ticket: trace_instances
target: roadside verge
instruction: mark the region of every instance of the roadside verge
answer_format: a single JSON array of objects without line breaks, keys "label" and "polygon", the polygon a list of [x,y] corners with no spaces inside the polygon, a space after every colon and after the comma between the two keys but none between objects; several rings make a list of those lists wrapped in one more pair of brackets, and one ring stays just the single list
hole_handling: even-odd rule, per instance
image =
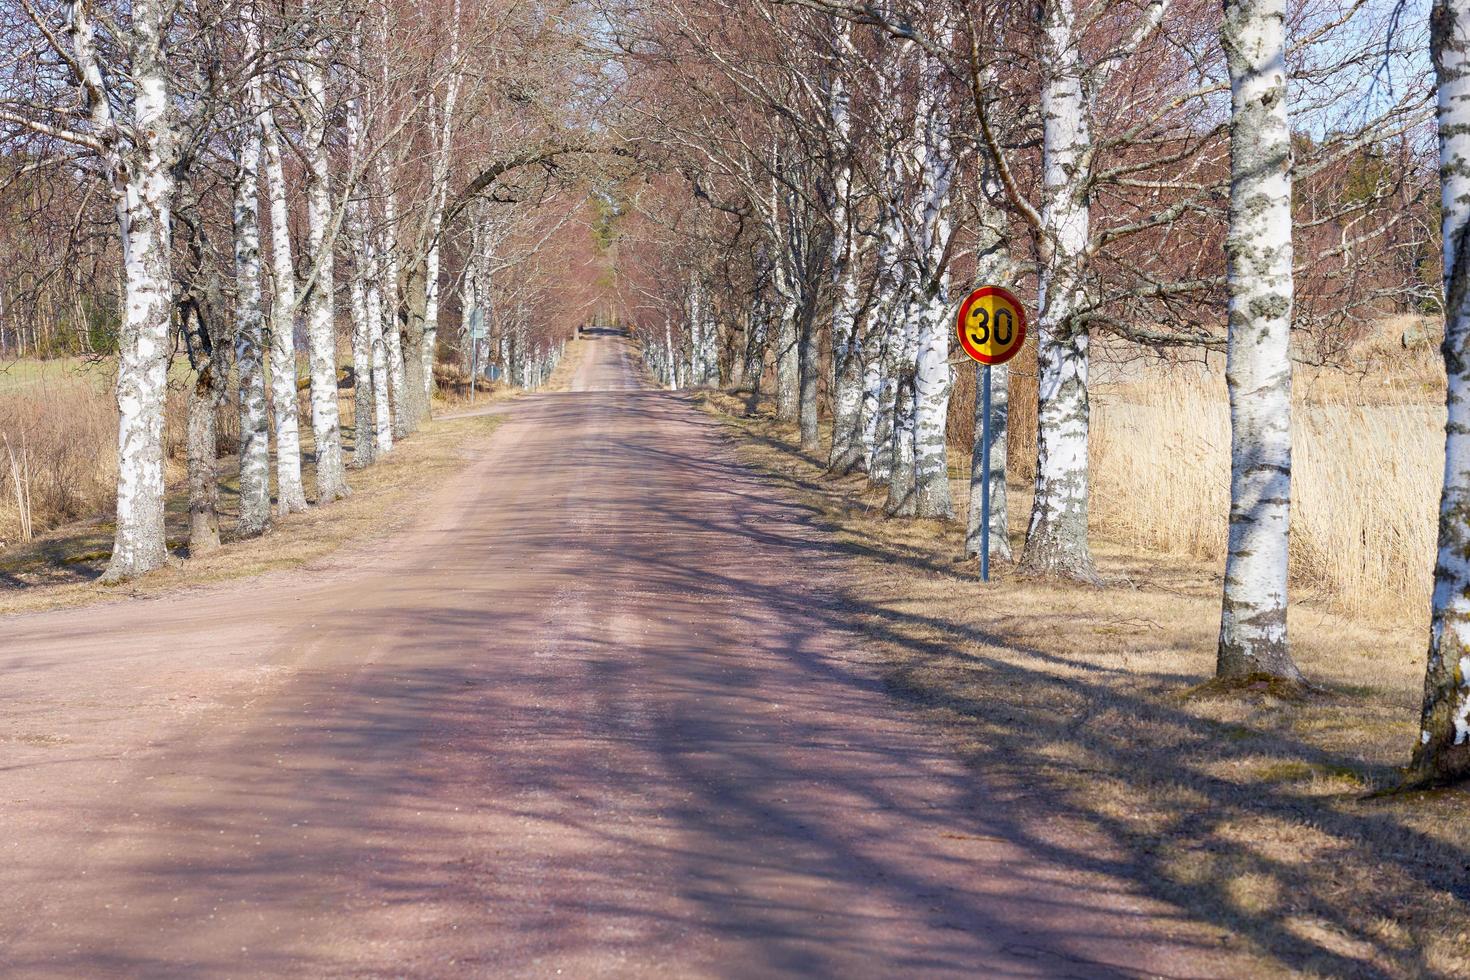
[{"label": "roadside verge", "polygon": [[[864,476],[833,479],[799,449],[794,428],[767,415],[745,416],[742,398],[711,392],[695,400],[726,427],[742,460],[814,510],[850,563],[847,597],[852,617],[883,661],[892,698],[929,721],[995,797],[1016,810],[1018,838],[1076,868],[1125,877],[1218,930],[1220,943],[1266,958],[1271,972],[1387,976],[1469,976],[1470,791],[1455,789],[1368,801],[1364,794],[1394,782],[1415,733],[1423,638],[1407,625],[1350,620],[1305,604],[1291,610],[1298,662],[1324,693],[1305,702],[1281,701],[1265,690],[1237,699],[1190,697],[1191,688],[1211,676],[1218,616],[1218,572],[1210,567],[1121,548],[1096,533],[1101,589],[1019,577],[1007,568],[987,587],[963,555],[962,527],[934,521],[888,520]],[[1012,530],[1018,545],[1026,514],[1024,490],[1013,487]]]},{"label": "roadside verge", "polygon": [[[376,465],[348,473],[353,492],[348,499],[276,520],[264,536],[245,540],[230,540],[236,505],[234,477],[221,482],[221,514],[226,543],[217,551],[193,560],[172,559],[165,569],[118,587],[106,587],[96,583],[107,558],[113,530],[110,520],[81,521],[52,531],[26,547],[13,549],[0,558],[0,616],[138,596],[155,596],[186,588],[298,567],[322,558],[353,542],[389,533],[418,513],[411,505],[469,464],[504,417],[483,414],[429,421]],[[187,516],[183,496],[171,493],[168,514],[169,548],[181,547]],[[309,470],[305,475],[308,488],[313,484]]]}]

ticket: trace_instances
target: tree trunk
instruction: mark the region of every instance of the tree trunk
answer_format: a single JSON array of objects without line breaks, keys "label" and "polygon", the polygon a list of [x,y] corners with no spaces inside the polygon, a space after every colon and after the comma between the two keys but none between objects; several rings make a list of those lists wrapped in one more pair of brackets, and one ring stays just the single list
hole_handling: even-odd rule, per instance
[{"label": "tree trunk", "polygon": [[404,281],[404,315],[402,335],[404,371],[404,395],[399,407],[399,414],[404,420],[404,432],[413,433],[428,416],[428,384],[425,378],[425,364],[424,347],[426,342],[428,265],[426,257],[418,257],[408,269]]},{"label": "tree trunk", "polygon": [[157,0],[134,0],[131,35],[132,76],[135,83],[131,121],[134,144],[125,169],[126,190],[116,198],[127,296],[120,330],[116,399],[119,411],[117,504],[114,544],[103,582],[119,582],[159,568],[166,562],[163,432],[171,318],[171,211],[175,185],[171,172],[174,134],[171,128],[161,9]]},{"label": "tree trunk", "polygon": [[[856,300],[856,283],[846,276],[846,281],[839,286],[840,293],[833,319],[833,400],[832,441],[828,458],[828,470],[837,476],[863,471],[867,465],[863,435],[864,359],[855,306],[848,307],[848,299]],[[850,298],[846,290],[850,285],[852,289]]]},{"label": "tree trunk", "polygon": [[858,320],[859,304],[857,277],[859,261],[850,205],[852,178],[851,98],[846,75],[854,68],[846,61],[851,37],[851,22],[839,18],[833,26],[838,33],[831,48],[834,65],[827,95],[828,120],[836,156],[827,203],[832,229],[829,263],[834,295],[829,337],[832,347],[832,432],[827,464],[828,472],[840,475],[860,470],[864,464],[861,430],[862,387],[862,348]]},{"label": "tree trunk", "polygon": [[952,517],[954,513],[948,470],[946,431],[950,388],[948,302],[947,293],[941,285],[939,294],[929,298],[921,309],[915,375],[914,439],[915,451],[914,495],[915,513],[923,517]]},{"label": "tree trunk", "polygon": [[381,252],[374,238],[370,235],[364,240],[367,274],[366,316],[370,347],[375,426],[375,457],[380,458],[392,450],[394,438],[393,421],[389,395],[388,345],[384,333],[385,316],[381,282],[383,265]]},{"label": "tree trunk", "polygon": [[895,422],[897,414],[898,383],[904,342],[901,325],[890,316],[883,331],[882,349],[879,355],[878,389],[875,396],[875,413],[873,423],[872,448],[868,471],[870,483],[877,485],[887,484],[891,487],[893,476]]},{"label": "tree trunk", "polygon": [[[880,342],[867,358],[863,368],[862,384],[863,388],[860,409],[860,420],[864,469],[868,474],[870,482],[879,481],[874,471],[880,457],[879,449],[880,431],[883,427],[883,359],[886,353],[886,346]],[[869,337],[874,337],[874,332],[870,327]]]},{"label": "tree trunk", "polygon": [[[354,391],[353,406],[353,464],[360,469],[371,465],[377,457],[377,430],[374,422],[373,317],[369,311],[367,279],[374,274],[369,261],[372,253],[367,230],[367,203],[354,187],[345,215],[347,240],[352,256],[350,294]],[[354,26],[352,43],[355,74],[346,120],[349,166],[355,170],[359,166],[364,125],[363,91],[360,79],[361,53],[360,26]]]},{"label": "tree trunk", "polygon": [[894,380],[894,394],[890,440],[891,445],[889,491],[885,512],[893,516],[914,516],[917,510],[915,496],[914,466],[915,454],[914,423],[914,401],[915,381],[912,366],[901,366]]},{"label": "tree trunk", "polygon": [[1284,42],[1285,0],[1226,0],[1221,36],[1232,81],[1230,221],[1226,246],[1230,297],[1227,372],[1232,428],[1231,506],[1216,676],[1238,680],[1261,674],[1298,682],[1301,676],[1289,653],[1287,632],[1289,516],[1291,473],[1291,370],[1289,344],[1293,299],[1291,188],[1291,135],[1288,121]]},{"label": "tree trunk", "polygon": [[848,221],[846,201],[850,174],[839,175],[838,203],[834,220],[838,223],[832,254],[835,295],[830,329],[833,355],[832,436],[827,463],[829,473],[840,475],[861,471],[866,467],[862,429],[862,412],[864,363],[861,327],[858,317],[860,305],[856,273],[859,263],[854,251],[857,246]]},{"label": "tree trunk", "polygon": [[403,343],[403,302],[401,261],[396,241],[398,230],[397,199],[386,164],[381,164],[378,177],[382,186],[384,216],[384,238],[381,253],[384,259],[383,284],[387,291],[384,302],[382,330],[384,338],[389,388],[392,405],[392,431],[395,439],[404,438],[411,430],[411,418],[405,407],[407,396],[406,364]]},{"label": "tree trunk", "polygon": [[800,371],[798,353],[797,307],[793,301],[783,296],[781,304],[777,351],[776,383],[777,393],[777,413],[780,418],[794,421],[798,416]]},{"label": "tree trunk", "polygon": [[189,533],[188,546],[190,558],[197,558],[220,548],[218,508],[217,433],[217,413],[225,393],[225,386],[218,380],[216,368],[210,364],[196,379],[189,389],[187,408],[187,466]]},{"label": "tree trunk", "polygon": [[326,233],[333,217],[327,136],[327,82],[324,62],[328,57],[327,42],[318,43],[316,57],[304,60],[302,67],[305,89],[303,140],[307,166],[307,201],[308,245],[316,273],[306,298],[311,411],[316,467],[317,505],[324,505],[349,495],[341,440],[337,378],[337,362],[334,307],[335,265],[331,247],[327,244]]},{"label": "tree trunk", "polygon": [[424,395],[425,419],[435,390],[433,371],[437,356],[437,331],[440,303],[440,248],[436,241],[429,250],[425,260],[426,277],[425,282],[424,330],[421,350],[423,383],[425,388]]},{"label": "tree trunk", "polygon": [[[915,155],[920,177],[913,224],[919,232],[919,241],[914,244],[914,284],[924,292],[912,311],[918,315],[914,370],[915,514],[924,517],[952,517],[954,513],[948,474],[946,430],[950,387],[949,347],[947,251],[951,229],[947,214],[955,166],[948,107],[943,102],[945,70],[939,58],[925,51],[920,78],[920,91],[916,103],[915,129],[924,135]],[[948,46],[948,29],[940,41]]]},{"label": "tree trunk", "polygon": [[262,308],[259,195],[260,131],[252,125],[243,133],[235,189],[234,214],[234,259],[236,279],[236,353],[240,418],[238,534],[242,537],[258,536],[269,525],[271,501],[270,488],[269,415],[266,396],[264,318]]},{"label": "tree trunk", "polygon": [[299,405],[296,352],[294,335],[297,292],[285,181],[279,139],[271,113],[257,89],[259,123],[263,138],[266,183],[271,215],[273,299],[270,332],[271,393],[277,441],[277,511],[280,516],[306,510],[307,504],[302,478],[299,427]]},{"label": "tree trunk", "polygon": [[1446,318],[1443,351],[1448,383],[1444,479],[1440,507],[1439,535],[1420,733],[1411,764],[1411,778],[1420,783],[1442,783],[1470,776],[1470,4],[1463,0],[1436,0],[1431,13],[1431,50],[1438,81],[1438,122],[1442,191],[1443,270]]},{"label": "tree trunk", "polygon": [[1038,326],[1038,456],[1034,499],[1022,561],[1029,570],[1089,581],[1096,579],[1088,542],[1088,336],[1073,320],[1082,298],[1082,265],[1091,230],[1083,159],[1091,147],[1082,84],[1081,59],[1070,0],[1047,0],[1043,17],[1043,79],[1041,113],[1044,121],[1042,222],[1046,230],[1041,250],[1041,309]]},{"label": "tree trunk", "polygon": [[363,243],[357,232],[360,228],[349,230],[348,240],[354,244],[357,257],[350,285],[352,313],[352,344],[354,387],[354,437],[353,464],[361,469],[377,461],[377,429],[374,423],[376,401],[374,385],[374,366],[372,322],[369,312],[365,279],[370,273],[362,267]]},{"label": "tree trunk", "polygon": [[[904,347],[903,334],[905,328],[901,298],[902,274],[899,256],[904,236],[897,201],[885,201],[882,206],[877,247],[877,285],[872,318],[881,349],[874,360],[875,370],[867,379],[872,407],[868,472],[870,482],[879,486],[892,480],[893,445],[892,441],[897,379]],[[893,193],[897,193],[895,185],[890,181],[884,185]]]},{"label": "tree trunk", "polygon": [[798,337],[799,393],[799,430],[801,447],[809,453],[820,450],[818,387],[820,376],[816,332],[816,291],[813,282],[804,291],[807,295],[803,302]]},{"label": "tree trunk", "polygon": [[441,237],[448,190],[448,182],[453,142],[454,120],[461,76],[460,51],[461,0],[453,0],[449,24],[450,44],[445,96],[434,142],[434,158],[430,189],[429,244],[426,260],[425,296],[423,338],[421,352],[424,390],[422,419],[428,419],[435,385],[433,372],[437,354],[437,335],[440,301],[440,293]]}]

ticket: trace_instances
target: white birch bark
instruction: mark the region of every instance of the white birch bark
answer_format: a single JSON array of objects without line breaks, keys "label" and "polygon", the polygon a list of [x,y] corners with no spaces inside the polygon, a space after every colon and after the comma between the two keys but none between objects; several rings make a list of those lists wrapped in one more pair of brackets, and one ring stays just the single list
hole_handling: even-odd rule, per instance
[{"label": "white birch bark", "polygon": [[468,265],[460,285],[460,331],[463,368],[467,372],[472,372],[475,363],[474,348],[479,343],[471,338],[472,326],[472,312],[477,301],[476,282],[476,272],[478,264],[478,237],[472,230],[470,251],[467,260]]},{"label": "white birch bark", "polygon": [[72,4],[68,25],[74,58],[84,73],[93,121],[108,141],[104,162],[112,189],[121,237],[125,301],[119,340],[119,359],[115,393],[119,413],[116,523],[113,550],[102,580],[115,583],[154,570],[166,562],[163,432],[171,318],[171,211],[174,187],[171,171],[175,138],[169,103],[162,4],[156,0],[134,0],[128,41],[133,87],[127,148],[123,147],[109,106],[93,32],[83,3]]},{"label": "white birch bark", "polygon": [[871,481],[876,480],[874,469],[879,441],[879,431],[881,420],[880,406],[883,387],[883,344],[872,344],[872,330],[867,348],[870,353],[864,366],[861,411],[861,429],[863,465]]},{"label": "white birch bark", "polygon": [[1291,483],[1291,373],[1289,339],[1293,303],[1291,150],[1285,60],[1285,0],[1226,0],[1221,35],[1232,83],[1230,224],[1227,239],[1229,310],[1227,373],[1232,429],[1231,505],[1216,676],[1237,681],[1263,675],[1297,681],[1301,677],[1289,654],[1287,634],[1289,504]]},{"label": "white birch bark", "polygon": [[435,386],[434,374],[437,346],[437,336],[440,302],[440,291],[441,253],[439,244],[437,240],[430,247],[426,258],[425,331],[421,354],[423,363],[423,374],[426,398],[431,398]]},{"label": "white birch bark", "polygon": [[398,231],[398,213],[396,195],[385,163],[380,166],[379,174],[383,189],[384,235],[380,253],[383,258],[383,272],[382,279],[385,291],[382,328],[385,344],[389,389],[391,394],[393,435],[396,440],[402,438],[409,433],[409,419],[406,410],[406,373],[399,312],[401,302],[399,288],[401,273],[401,262],[396,243]]},{"label": "white birch bark", "polygon": [[884,38],[880,52],[879,73],[879,131],[885,133],[883,163],[876,189],[878,213],[874,302],[871,316],[881,349],[874,361],[876,368],[867,379],[869,400],[868,475],[873,485],[890,484],[889,505],[895,505],[901,497],[906,499],[911,489],[911,476],[904,474],[902,492],[896,498],[892,487],[895,446],[894,440],[899,376],[907,353],[905,307],[907,264],[904,259],[906,232],[904,220],[907,180],[900,154],[912,135],[912,126],[902,124],[907,108],[900,97],[910,44]]},{"label": "white birch bark", "polygon": [[799,370],[797,324],[798,310],[796,302],[783,292],[780,303],[780,315],[777,345],[777,410],[779,417],[789,420],[796,420],[799,406]]},{"label": "white birch bark", "polygon": [[[471,211],[470,228],[470,240],[465,269],[460,286],[460,306],[461,316],[460,331],[463,366],[467,373],[472,374],[484,365],[483,358],[476,356],[478,350],[483,348],[483,342],[472,338],[473,312],[479,304],[481,295],[479,287],[483,260],[483,227],[477,208]],[[488,319],[482,319],[488,331]]]},{"label": "white birch bark", "polygon": [[361,235],[362,224],[348,216],[347,241],[355,247],[354,264],[349,285],[352,325],[352,348],[354,383],[354,430],[353,465],[359,468],[371,465],[377,458],[377,429],[375,421],[376,400],[374,386],[372,324],[367,295],[367,278],[370,272],[364,260],[365,252]]},{"label": "white birch bark", "polygon": [[1439,535],[1420,733],[1410,769],[1412,779],[1424,783],[1448,782],[1470,776],[1470,3],[1465,0],[1435,0],[1431,13],[1431,52],[1437,74],[1445,310],[1445,338],[1442,349],[1447,373],[1445,463],[1439,522]]},{"label": "white birch bark", "polygon": [[302,140],[306,166],[308,253],[317,272],[305,299],[311,408],[318,506],[349,496],[340,434],[334,304],[335,262],[326,235],[332,220],[332,194],[327,127],[327,77],[325,66],[331,55],[329,44],[324,38],[315,45],[315,56],[302,62],[301,73],[304,86]]},{"label": "white birch bark", "polygon": [[[952,517],[953,509],[948,472],[946,430],[951,379],[948,361],[951,330],[948,315],[948,276],[943,262],[950,232],[948,212],[955,165],[949,114],[940,101],[943,83],[943,66],[937,57],[926,51],[920,76],[920,93],[916,102],[915,129],[922,133],[916,169],[920,176],[915,218],[917,259],[923,264],[915,280],[923,286],[923,298],[915,307],[918,314],[914,376],[914,512],[921,517]],[[941,38],[941,44],[948,44],[948,31]]]},{"label": "white birch bark", "polygon": [[[346,235],[352,255],[352,267],[349,285],[352,328],[352,349],[354,382],[353,463],[360,468],[372,465],[377,455],[377,428],[374,420],[375,396],[373,385],[373,323],[369,311],[366,280],[372,273],[368,261],[367,203],[358,188],[352,188],[345,215]],[[364,127],[364,98],[360,67],[362,62],[360,25],[354,24],[351,44],[354,67],[352,90],[347,109],[346,128],[350,171],[355,173],[360,164]]]},{"label": "white birch bark", "polygon": [[382,288],[383,257],[376,236],[369,234],[364,238],[367,278],[366,307],[365,311],[370,345],[375,428],[375,455],[380,458],[392,450],[394,442],[392,412],[389,397],[388,346],[384,334],[384,308]]},{"label": "white birch bark", "polygon": [[703,285],[696,271],[690,270],[687,295],[691,366],[691,384],[696,387],[710,384],[717,374],[716,328],[710,317]]},{"label": "white birch bark", "polygon": [[830,329],[832,347],[833,403],[832,435],[827,463],[829,472],[842,475],[862,469],[865,462],[862,437],[863,353],[858,321],[859,302],[857,276],[857,242],[850,213],[852,174],[851,96],[845,76],[850,67],[845,58],[851,35],[851,22],[838,17],[836,23],[838,34],[834,48],[835,69],[828,85],[828,122],[833,150],[837,157],[831,178],[828,210],[833,232],[830,253],[831,278],[834,292]]},{"label": "white birch bark", "polygon": [[904,234],[897,198],[900,185],[896,180],[897,161],[891,159],[886,170],[891,174],[881,190],[878,242],[876,248],[877,280],[872,317],[881,338],[881,350],[874,360],[875,368],[867,383],[874,404],[871,410],[868,469],[870,483],[881,484],[892,479],[894,399],[896,395],[896,381],[903,349],[902,336],[903,326],[900,316],[903,272],[900,256]]},{"label": "white birch bark", "polygon": [[441,242],[444,213],[447,200],[455,117],[460,85],[460,36],[461,0],[454,0],[450,16],[450,37],[449,66],[441,115],[435,138],[435,151],[430,188],[429,247],[426,258],[425,319],[422,354],[426,407],[434,390],[434,365],[436,357],[440,294]]},{"label": "white birch bark", "polygon": [[[798,306],[790,270],[791,243],[787,239],[786,224],[781,219],[781,203],[777,182],[772,178],[768,203],[767,234],[770,239],[773,253],[772,286],[778,298],[779,322],[776,340],[776,379],[777,413],[781,419],[796,420],[799,412],[800,368],[798,346]],[[779,157],[773,154],[773,158],[779,166]]]},{"label": "white birch bark", "polygon": [[948,363],[949,343],[948,290],[942,283],[923,305],[920,315],[914,382],[914,455],[915,513],[923,517],[952,517],[954,513],[948,470],[946,433],[951,373]]},{"label": "white birch bark", "polygon": [[1088,335],[1073,322],[1083,296],[1082,264],[1090,233],[1085,161],[1091,145],[1083,87],[1083,71],[1071,0],[1047,0],[1043,14],[1042,60],[1043,176],[1040,312],[1038,327],[1038,456],[1034,498],[1022,563],[1035,571],[1088,580],[1096,579],[1088,542]]},{"label": "white birch bark", "polygon": [[296,349],[294,336],[297,294],[286,187],[279,137],[272,114],[259,87],[253,89],[264,151],[266,185],[271,217],[271,247],[273,294],[270,334],[271,393],[276,435],[277,513],[282,516],[307,509],[307,502],[302,479]]},{"label": "white birch bark", "polygon": [[918,357],[918,334],[914,298],[910,296],[899,308],[896,335],[891,341],[892,358],[890,363],[892,374],[893,399],[888,440],[890,444],[887,513],[896,516],[914,516],[917,512],[915,473],[915,368]]},{"label": "white birch bark", "polygon": [[236,282],[236,352],[240,421],[238,534],[244,538],[262,533],[269,524],[271,504],[270,485],[269,414],[266,393],[264,313],[262,307],[262,279],[259,202],[260,131],[251,121],[242,134],[234,192],[234,258]]}]

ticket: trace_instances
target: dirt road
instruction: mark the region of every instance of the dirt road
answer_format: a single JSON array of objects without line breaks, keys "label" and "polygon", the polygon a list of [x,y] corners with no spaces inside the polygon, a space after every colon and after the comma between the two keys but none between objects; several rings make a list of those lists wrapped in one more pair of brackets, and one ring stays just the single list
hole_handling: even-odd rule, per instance
[{"label": "dirt road", "polygon": [[1018,847],[1008,811],[885,695],[880,675],[843,627],[836,553],[800,506],[783,501],[735,461],[715,426],[676,395],[639,389],[621,339],[594,339],[570,391],[519,400],[483,456],[425,505],[422,519],[377,549],[346,552],[321,567],[171,597],[0,620],[0,963],[6,976],[637,976],[1214,975],[1231,972],[1211,937],[1112,880]]}]

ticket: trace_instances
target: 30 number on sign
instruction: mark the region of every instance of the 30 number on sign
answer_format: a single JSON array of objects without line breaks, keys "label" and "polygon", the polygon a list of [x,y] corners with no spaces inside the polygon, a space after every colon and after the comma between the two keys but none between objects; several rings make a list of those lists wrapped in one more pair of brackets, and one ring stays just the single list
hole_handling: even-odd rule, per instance
[{"label": "30 number on sign", "polygon": [[984,365],[998,365],[1007,362],[1019,352],[1024,343],[1026,331],[1026,316],[1020,301],[1006,289],[995,286],[984,286],[972,293],[961,306],[957,320],[957,328],[959,343],[968,356]]}]

